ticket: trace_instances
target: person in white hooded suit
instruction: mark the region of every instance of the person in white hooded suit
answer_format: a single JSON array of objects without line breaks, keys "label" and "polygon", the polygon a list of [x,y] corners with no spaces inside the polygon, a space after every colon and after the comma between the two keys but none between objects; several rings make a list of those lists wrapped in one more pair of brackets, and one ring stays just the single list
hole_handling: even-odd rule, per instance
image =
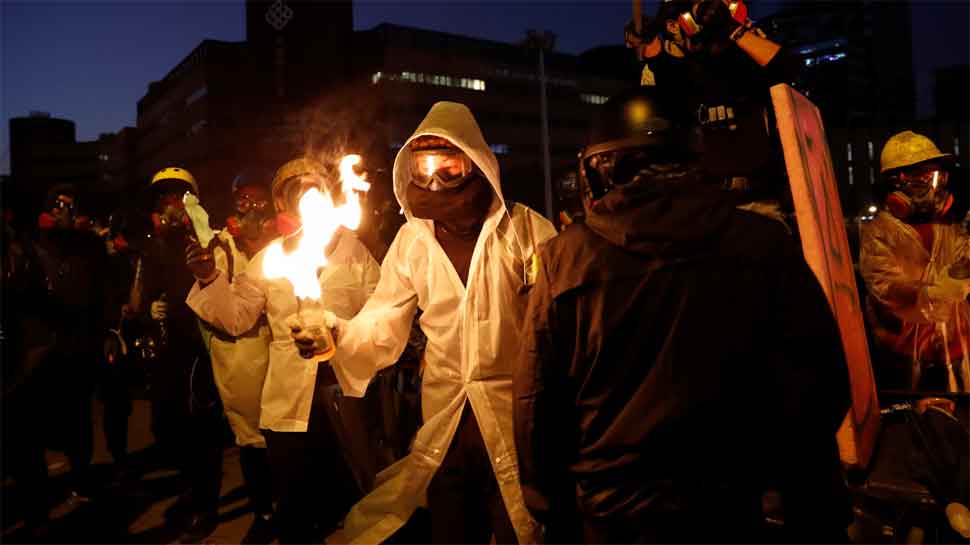
[{"label": "person in white hooded suit", "polygon": [[498,164],[468,107],[454,102],[437,102],[398,154],[394,164],[394,193],[407,218],[383,261],[380,281],[364,308],[351,320],[338,319],[335,327],[337,352],[332,365],[345,395],[362,396],[375,373],[395,362],[405,347],[417,308],[423,310],[418,323],[427,337],[422,389],[423,426],[417,431],[410,454],[378,475],[376,488],[352,508],[341,529],[327,540],[336,543],[379,543],[394,533],[426,499],[431,515],[432,543],[488,543],[494,533],[496,542],[535,543],[539,528],[526,509],[520,487],[513,433],[512,363],[519,344],[528,290],[534,279],[536,245],[555,235],[555,228],[542,216],[523,205],[507,203],[502,194]]}]

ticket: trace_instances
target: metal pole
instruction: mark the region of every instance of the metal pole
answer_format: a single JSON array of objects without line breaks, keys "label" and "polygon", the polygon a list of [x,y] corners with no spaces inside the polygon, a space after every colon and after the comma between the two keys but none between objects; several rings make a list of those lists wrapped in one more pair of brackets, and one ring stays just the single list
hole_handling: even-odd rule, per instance
[{"label": "metal pole", "polygon": [[540,102],[541,114],[544,181],[545,187],[545,206],[546,216],[551,222],[553,219],[553,203],[551,173],[549,143],[549,133],[545,74],[544,63],[544,55],[545,45],[543,42],[539,49],[539,72],[541,91]]}]

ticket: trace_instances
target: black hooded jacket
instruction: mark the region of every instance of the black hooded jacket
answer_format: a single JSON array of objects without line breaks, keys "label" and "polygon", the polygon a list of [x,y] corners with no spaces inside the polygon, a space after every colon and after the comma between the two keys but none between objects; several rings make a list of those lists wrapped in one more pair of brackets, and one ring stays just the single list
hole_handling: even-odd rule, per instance
[{"label": "black hooded jacket", "polygon": [[[841,477],[835,433],[850,404],[847,367],[837,326],[822,290],[785,227],[778,221],[735,209],[719,191],[688,182],[620,188],[604,196],[583,224],[574,224],[540,248],[538,278],[530,298],[529,312],[534,329],[526,331],[515,383],[515,430],[525,502],[539,521],[549,524],[569,519],[577,509],[582,519],[620,525],[675,513],[698,515],[698,524],[714,509],[732,509],[752,520],[761,519],[761,493],[768,484],[782,490],[787,526],[805,529],[807,540],[847,525],[851,517]],[[726,541],[733,535],[727,527],[713,538]]]}]

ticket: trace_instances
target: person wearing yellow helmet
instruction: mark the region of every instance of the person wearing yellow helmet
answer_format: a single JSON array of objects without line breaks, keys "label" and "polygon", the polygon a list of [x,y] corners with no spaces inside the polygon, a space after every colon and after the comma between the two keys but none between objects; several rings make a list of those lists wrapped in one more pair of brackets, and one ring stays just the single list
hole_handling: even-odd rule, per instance
[{"label": "person wearing yellow helmet", "polygon": [[169,525],[182,533],[180,541],[195,542],[209,534],[217,524],[217,505],[221,483],[222,437],[222,407],[214,381],[211,363],[195,315],[184,302],[195,280],[184,264],[186,250],[192,230],[183,203],[185,192],[197,194],[199,187],[193,175],[183,167],[166,167],[152,177],[149,188],[152,199],[151,217],[155,230],[146,246],[141,265],[143,276],[139,285],[140,301],[150,301],[148,328],[156,334],[157,361],[148,368],[149,393],[152,406],[152,427],[161,455],[176,465],[187,479],[188,488],[166,515]]},{"label": "person wearing yellow helmet", "polygon": [[970,257],[970,238],[949,215],[954,199],[947,186],[954,157],[941,151],[928,137],[904,130],[888,139],[880,155],[883,193],[882,209],[872,221],[862,225],[859,267],[869,292],[865,311],[876,337],[876,374],[881,386],[970,392],[970,301],[970,279],[961,263]]}]

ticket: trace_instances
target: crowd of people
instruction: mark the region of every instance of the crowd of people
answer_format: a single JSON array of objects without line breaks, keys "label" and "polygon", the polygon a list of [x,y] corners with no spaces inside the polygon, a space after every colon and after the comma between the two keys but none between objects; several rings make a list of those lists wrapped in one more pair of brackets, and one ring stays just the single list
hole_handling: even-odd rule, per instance
[{"label": "crowd of people", "polygon": [[[578,168],[582,207],[559,232],[543,215],[505,197],[499,166],[470,109],[456,102],[436,102],[400,150],[393,163],[393,192],[405,218],[380,264],[352,230],[340,227],[325,249],[326,265],[317,271],[326,327],[336,351],[328,361],[313,357],[292,326],[300,304],[290,281],[265,274],[268,245],[301,238],[300,199],[309,188],[336,194],[335,166],[303,154],[274,169],[247,168],[230,187],[235,210],[210,244],[199,242],[184,202],[200,191],[193,174],[181,167],[162,168],[149,183],[151,232],[138,245],[126,240],[124,225],[98,230],[82,214],[82,196],[70,186],[52,187],[33,236],[4,227],[3,414],[4,469],[24,491],[26,524],[42,529],[51,506],[44,450],[63,449],[70,461],[69,489],[75,499],[97,498],[91,477],[93,396],[101,398],[108,449],[119,472],[126,466],[132,364],[140,360],[158,456],[177,468],[187,483],[166,517],[185,543],[201,541],[217,526],[226,422],[239,448],[245,490],[255,516],[244,543],[377,543],[397,540],[419,508],[431,515],[422,541],[437,543],[568,543],[757,542],[767,539],[762,497],[776,490],[784,507],[784,540],[845,543],[853,514],[835,435],[850,406],[849,374],[837,323],[784,213],[786,179],[776,140],[763,122],[770,84],[792,80],[790,56],[748,20],[740,2],[674,0],[662,3],[658,15],[627,26],[627,42],[644,62],[641,85],[611,99],[597,111]],[[906,131],[888,140],[882,154],[884,201],[877,217],[863,228],[859,262],[875,337],[908,387],[970,391],[970,236],[955,220],[947,180],[953,160],[925,137]],[[732,112],[730,118],[697,116],[711,107]]]}]

